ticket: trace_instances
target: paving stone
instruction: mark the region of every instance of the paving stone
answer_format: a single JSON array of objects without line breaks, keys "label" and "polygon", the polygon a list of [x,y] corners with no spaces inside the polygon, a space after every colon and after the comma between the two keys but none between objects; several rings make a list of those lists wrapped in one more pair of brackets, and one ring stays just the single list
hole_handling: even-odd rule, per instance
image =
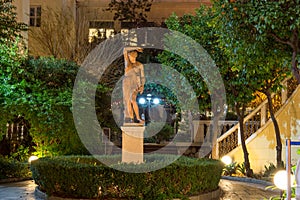
[{"label": "paving stone", "polygon": [[[221,179],[221,180],[219,185],[222,191],[220,200],[255,200],[268,199],[273,196],[280,196],[280,191],[265,190],[265,186],[258,184],[241,182],[239,181],[227,180]],[[0,184],[0,200],[44,200],[39,198],[34,195],[34,192],[36,185],[33,181],[26,181],[18,182],[14,183]]]},{"label": "paving stone", "polygon": [[34,192],[36,185],[33,181],[24,181],[20,182],[3,184],[0,185],[0,199],[3,200],[42,200],[36,197],[35,198]]},{"label": "paving stone", "polygon": [[278,196],[280,195],[280,191],[275,191],[268,189],[267,191],[266,186],[265,186],[258,184],[242,182],[238,181],[228,180],[221,179],[219,186],[222,189],[221,200],[259,200],[268,199],[273,196]]}]

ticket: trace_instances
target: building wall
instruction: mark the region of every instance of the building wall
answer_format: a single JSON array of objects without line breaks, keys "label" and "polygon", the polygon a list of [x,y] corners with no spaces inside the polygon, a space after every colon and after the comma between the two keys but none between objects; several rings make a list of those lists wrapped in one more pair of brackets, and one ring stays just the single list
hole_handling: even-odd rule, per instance
[{"label": "building wall", "polygon": [[[29,20],[29,1],[31,0],[15,0],[13,3],[13,4],[16,8],[17,17],[17,21],[20,22],[28,24]],[[28,36],[28,35],[27,31],[23,31],[25,32],[22,32],[23,37],[25,40],[23,41],[27,42]]]},{"label": "building wall", "polygon": [[[68,35],[72,34],[75,35],[75,13],[76,5],[75,0],[53,0],[49,1],[41,0],[30,0],[30,7],[39,6],[42,8],[41,15],[41,27],[29,26],[29,36],[28,41],[29,45],[29,54],[36,56],[45,56],[54,55],[46,48],[42,48],[46,46],[43,42],[48,43],[47,42],[52,40],[53,46],[62,46],[67,40],[60,42],[63,35]],[[71,18],[67,23],[63,24],[62,20],[58,21],[62,24],[55,25],[54,15],[58,15],[59,17],[64,16]],[[41,38],[37,39],[41,34],[42,31],[45,36],[45,40],[41,42]],[[68,51],[64,54],[70,55],[69,49],[71,48],[68,47],[68,50],[66,50],[67,47],[62,47],[62,51]],[[52,25],[52,30],[49,30],[48,35],[46,34],[47,28]],[[66,33],[70,28],[71,25],[73,33]],[[72,37],[72,41],[75,41],[75,37]],[[64,29],[64,26],[68,26],[69,27]],[[57,57],[63,57],[59,56],[55,55]],[[69,36],[65,36],[69,38]]]},{"label": "building wall", "polygon": [[[264,171],[264,166],[269,166],[270,162],[276,165],[276,142],[275,133],[272,121],[270,119],[258,132],[247,140],[247,147],[249,154],[250,163],[253,170],[257,173]],[[277,112],[276,117],[277,118],[281,134],[282,144],[283,148],[282,153],[282,158],[284,162],[286,161],[285,146],[285,139],[290,138],[293,140],[299,140],[300,134],[300,89],[299,85],[295,92],[282,108]],[[234,161],[240,163],[244,162],[244,158],[243,153],[241,146],[239,147],[228,154],[228,155],[232,157]],[[300,157],[297,153],[297,149],[300,149],[300,147],[294,146],[292,149],[292,163],[296,164],[297,161]]]},{"label": "building wall", "polygon": [[178,0],[174,1],[168,0],[164,0],[159,1],[154,1],[151,8],[151,12],[149,14],[149,21],[163,21],[169,17],[172,13],[174,13],[179,16],[183,16],[183,15],[188,13],[193,14],[195,13],[195,9],[200,7],[202,5],[210,5],[210,1],[196,1],[198,0],[190,1],[182,1]]},{"label": "building wall", "polygon": [[[176,1],[168,0],[154,0],[151,7],[151,12],[147,13],[148,21],[155,22],[161,22],[168,18],[172,13],[176,13],[179,16],[189,13],[195,13],[195,9],[200,7],[200,5],[210,5],[210,0],[192,0],[188,1],[184,0],[174,0]],[[103,11],[108,7],[110,0],[104,0],[100,1],[96,0],[77,0],[78,9],[83,10],[80,12],[84,12],[87,20],[110,21],[112,21],[114,16],[112,13]]]},{"label": "building wall", "polygon": [[[90,33],[90,21],[110,22],[114,22],[114,29],[120,32],[121,28],[120,22],[113,20],[114,14],[104,10],[108,7],[110,0],[76,0],[53,0],[49,1],[41,0],[24,0],[29,1],[31,6],[35,6],[40,5],[44,9],[48,8],[56,10],[65,10],[62,12],[71,13],[74,17],[74,25],[76,32],[76,46],[81,46],[87,40]],[[210,5],[210,1],[208,0],[164,0],[154,0],[151,9],[150,13],[147,13],[149,22],[154,22],[159,24],[169,17],[173,12],[180,16],[186,13],[194,13],[196,8],[199,8],[201,4]],[[41,43],[36,41],[31,38],[36,34],[31,35],[33,36],[29,36],[29,52],[34,55],[45,55],[50,54],[42,50],[38,50]],[[43,19],[47,19],[48,16],[42,11],[41,22],[41,26],[43,26]],[[30,29],[38,29],[38,27],[30,27]]]}]

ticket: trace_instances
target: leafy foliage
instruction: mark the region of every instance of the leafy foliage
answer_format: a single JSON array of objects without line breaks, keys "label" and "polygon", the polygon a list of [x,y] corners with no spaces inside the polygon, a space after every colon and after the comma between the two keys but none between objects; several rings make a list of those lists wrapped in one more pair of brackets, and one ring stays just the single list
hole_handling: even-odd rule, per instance
[{"label": "leafy foliage", "polygon": [[[249,22],[252,16],[247,16],[252,12],[256,12],[257,10],[254,11],[251,6],[252,2],[243,2],[238,1],[234,2],[223,1],[217,1],[214,5],[219,13],[217,20],[219,21],[218,26],[221,38],[220,40],[220,44],[227,56],[229,64],[228,69],[233,76],[229,76],[231,81],[226,81],[225,84],[229,83],[228,87],[230,92],[227,92],[229,101],[232,104],[239,104],[237,109],[247,106],[254,96],[252,94],[257,91],[264,93],[268,98],[269,108],[275,131],[277,146],[277,164],[279,167],[282,163],[281,153],[282,147],[280,133],[277,121],[275,117],[273,109],[274,105],[272,104],[271,97],[272,92],[276,92],[282,88],[282,82],[289,74],[289,65],[285,62],[289,52],[285,47],[277,43],[275,38],[270,35],[266,34],[263,37],[261,32],[256,30],[258,28]],[[242,114],[243,114],[243,108],[236,112]]]},{"label": "leafy foliage", "polygon": [[233,163],[224,166],[222,173],[222,175],[227,176],[231,176],[236,175],[241,176],[245,176],[247,172],[245,166],[245,164],[243,163],[231,162]]},{"label": "leafy foliage", "polygon": [[8,41],[12,42],[16,40],[16,38],[21,37],[21,31],[23,31],[27,29],[27,25],[26,24],[17,22],[15,8],[12,4],[13,0],[0,0],[0,43],[7,43],[7,41]]},{"label": "leafy foliage", "polygon": [[31,172],[28,167],[28,163],[22,163],[15,160],[0,157],[0,179],[15,178],[28,178],[31,176]]},{"label": "leafy foliage", "polygon": [[[19,82],[15,80],[16,75],[18,75],[18,68],[25,59],[25,56],[18,53],[19,51],[18,40],[13,43],[0,43],[0,80],[1,84],[0,91],[0,104],[2,108],[1,117],[0,121],[2,122],[0,127],[2,131],[6,129],[6,123],[12,119],[13,115],[10,116],[11,112],[7,106],[8,103],[14,101],[18,90]],[[2,138],[2,134],[0,134],[0,139]]]},{"label": "leafy foliage", "polygon": [[[39,185],[39,187],[49,195],[54,195],[66,197],[81,198],[115,198],[119,199],[123,198],[130,199],[159,199],[186,198],[191,195],[201,192],[205,192],[212,191],[218,188],[218,184],[221,177],[222,166],[221,161],[201,159],[195,159],[184,157],[180,157],[177,161],[166,167],[158,170],[145,173],[127,173],[119,171],[104,165],[92,157],[69,156],[67,157],[43,158],[33,162],[31,168],[35,182]],[[154,166],[164,165],[167,161],[170,155],[152,155],[145,158],[146,162],[139,165],[133,164],[117,163],[121,156],[107,157],[107,159],[112,159],[118,165],[125,167],[141,168],[150,169]],[[150,161],[160,159],[156,162]],[[101,160],[106,158],[101,156]]]},{"label": "leafy foliage", "polygon": [[73,119],[71,110],[72,102],[72,90],[78,68],[77,64],[63,60],[59,60],[52,58],[29,59],[25,61],[24,57],[22,60],[18,60],[6,65],[2,65],[2,71],[1,76],[3,80],[1,90],[1,108],[2,106],[1,119],[2,133],[6,132],[5,126],[8,121],[13,119],[17,116],[22,116],[27,120],[31,127],[30,134],[33,138],[35,145],[36,154],[40,156],[79,153],[77,154],[87,153],[80,141],[73,123]]},{"label": "leafy foliage", "polygon": [[222,13],[224,18],[230,18],[232,23],[228,28],[240,28],[241,32],[243,30],[253,36],[258,41],[265,42],[272,39],[274,43],[265,50],[274,49],[274,45],[280,45],[284,54],[288,53],[289,57],[288,59],[291,63],[291,71],[300,84],[300,78],[298,65],[299,53],[299,38],[300,22],[299,1],[286,1],[282,0],[270,1],[254,1],[248,0],[244,1],[238,0],[229,2],[224,0],[222,1],[218,1],[219,6],[222,7]]},{"label": "leafy foliage", "polygon": [[[221,61],[222,59],[221,52],[217,45],[217,39],[215,30],[212,26],[212,22],[214,15],[210,8],[202,7],[197,10],[196,16],[190,15],[185,15],[180,18],[174,14],[166,20],[166,24],[169,29],[183,33],[191,38],[203,46],[203,47],[215,61]],[[200,110],[211,108],[210,93],[204,80],[204,74],[200,74],[187,60],[182,58],[175,54],[170,52],[164,51],[159,57],[159,61],[167,66],[171,66],[175,69],[186,78],[193,88],[196,94],[199,101]],[[216,62],[217,66],[220,63]]]},{"label": "leafy foliage", "polygon": [[266,166],[264,166],[265,170],[264,169],[263,177],[268,177],[273,176],[276,172],[277,171],[280,169],[277,169],[275,165],[272,163],[270,163],[269,166],[264,165]]},{"label": "leafy foliage", "polygon": [[159,143],[162,141],[166,141],[170,140],[173,135],[174,137],[174,130],[172,126],[171,125],[160,122],[152,122],[146,126],[144,135],[145,139],[144,137],[145,142],[154,142]]},{"label": "leafy foliage", "polygon": [[126,21],[135,22],[138,24],[142,22],[146,22],[147,21],[147,17],[146,12],[149,12],[151,8],[153,0],[129,0],[125,1],[119,0],[112,0],[109,4],[107,9],[106,10],[114,13],[114,20]]},{"label": "leafy foliage", "polygon": [[52,58],[41,58],[37,60],[34,59],[28,60],[26,69],[24,69],[22,80],[25,81],[24,86],[25,93],[23,97],[22,107],[17,110],[19,113],[22,109],[24,117],[31,123],[31,128],[30,132],[37,146],[36,149],[39,154],[46,155],[52,154],[53,155],[78,153],[79,154],[85,153],[86,151],[80,141],[73,123],[73,118],[71,110],[72,102],[72,90],[78,68],[77,64],[63,60],[59,60]]},{"label": "leafy foliage", "polygon": [[238,174],[246,175],[247,171],[246,172],[245,164],[244,163],[240,163],[239,165],[238,163],[237,170]]}]

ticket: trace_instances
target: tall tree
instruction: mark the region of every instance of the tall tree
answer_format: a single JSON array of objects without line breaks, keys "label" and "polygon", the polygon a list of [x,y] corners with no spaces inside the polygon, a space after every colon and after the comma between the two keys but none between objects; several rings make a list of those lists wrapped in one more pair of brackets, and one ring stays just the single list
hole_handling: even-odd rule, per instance
[{"label": "tall tree", "polygon": [[27,25],[23,23],[17,22],[17,16],[15,11],[16,7],[12,5],[13,0],[0,0],[0,41],[1,43],[9,41],[15,41],[17,37],[21,37],[21,31],[25,31],[27,29]]},{"label": "tall tree", "polygon": [[114,20],[124,21],[135,22],[139,27],[139,24],[143,22],[147,22],[147,15],[146,13],[150,11],[152,4],[152,0],[125,0],[127,1],[119,0],[111,0],[106,11],[110,11],[110,12],[114,13]]},{"label": "tall tree", "polygon": [[[211,145],[214,145],[215,140],[217,139],[218,132],[218,119],[223,115],[225,106],[225,100],[222,96],[223,95],[220,89],[220,80],[216,79],[212,82],[207,81],[210,77],[206,77],[209,70],[205,69],[200,73],[196,69],[194,65],[187,60],[173,53],[165,51],[160,56],[160,61],[167,66],[171,66],[181,74],[186,77],[196,94],[198,101],[199,109],[203,112],[206,110],[212,110],[214,113],[213,130],[212,135],[206,137]],[[224,58],[222,55],[222,51],[218,46],[218,37],[216,34],[216,30],[213,25],[214,13],[209,7],[202,6],[197,11],[195,16],[191,15],[185,15],[180,17],[173,15],[166,20],[167,27],[172,30],[181,32],[200,44],[214,60],[216,65],[219,69],[223,62],[225,62]],[[216,99],[221,100],[216,105],[221,106],[218,108],[213,108],[211,102],[212,100],[216,101]],[[191,47],[187,47],[182,44],[177,44],[180,48],[184,49],[186,48],[191,49]],[[205,61],[201,59],[201,64],[205,67]],[[210,96],[216,94],[221,96],[216,97]],[[195,56],[190,54],[187,58]],[[176,38],[172,43],[177,43]],[[216,74],[209,74],[213,76]],[[215,92],[219,90],[221,92]]]},{"label": "tall tree", "polygon": [[288,1],[284,0],[264,1],[242,0],[236,0],[228,2],[229,1],[224,1],[223,7],[228,7],[234,9],[234,12],[231,13],[232,17],[233,17],[239,20],[240,24],[251,25],[251,29],[253,32],[257,32],[256,39],[263,41],[270,37],[274,38],[274,43],[278,42],[276,43],[286,46],[290,53],[289,55],[289,59],[291,63],[291,71],[294,76],[300,84],[299,58],[300,48],[300,11],[300,1],[298,0]]},{"label": "tall tree", "polygon": [[223,46],[228,56],[231,67],[234,71],[245,74],[245,80],[243,80],[246,89],[250,88],[252,92],[259,91],[263,93],[267,96],[270,114],[274,127],[276,140],[277,160],[277,166],[282,168],[282,148],[280,132],[277,120],[276,120],[271,96],[273,92],[277,92],[281,87],[282,82],[288,75],[288,65],[284,62],[287,55],[287,49],[283,46],[276,43],[273,37],[267,36],[262,40],[260,37],[260,33],[254,29],[252,25],[244,22],[244,15],[239,11],[244,9],[236,4],[224,0],[215,3],[215,7],[220,10],[219,25],[221,38],[220,42]]},{"label": "tall tree", "polygon": [[[184,17],[179,17],[174,14],[166,20],[166,24],[168,28],[172,30],[181,32],[190,37],[201,44],[206,51],[211,55],[218,65],[222,59],[220,55],[221,51],[216,45],[217,41],[214,28],[208,23],[211,23],[213,16],[211,10],[203,6],[197,12],[196,16],[188,14],[183,16]],[[194,66],[185,59],[184,59],[170,52],[166,51],[159,56],[160,61],[167,66],[171,66],[186,77],[196,93],[199,100],[199,105],[201,110],[205,110],[211,108],[210,93],[204,80],[201,74],[198,73]]]}]

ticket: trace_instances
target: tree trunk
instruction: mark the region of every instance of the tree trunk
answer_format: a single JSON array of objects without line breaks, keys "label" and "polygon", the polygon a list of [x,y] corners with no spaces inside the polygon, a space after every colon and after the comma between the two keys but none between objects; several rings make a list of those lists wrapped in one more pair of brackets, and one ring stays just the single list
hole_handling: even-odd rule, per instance
[{"label": "tree trunk", "polygon": [[241,143],[243,151],[244,157],[244,163],[246,171],[246,176],[249,177],[253,177],[253,171],[250,166],[249,155],[248,151],[247,150],[244,134],[244,120],[245,108],[245,104],[244,106],[243,104],[241,109],[238,103],[235,106],[238,117],[238,119],[240,127],[240,133]]},{"label": "tree trunk", "polygon": [[293,75],[299,84],[300,84],[300,76],[299,72],[298,65],[297,55],[299,51],[299,34],[298,29],[295,28],[292,32],[292,35],[290,40],[285,40],[281,38],[277,35],[275,34],[271,34],[275,40],[282,44],[289,45],[292,49],[293,50],[292,57],[292,63],[291,61],[292,66],[291,70]]},{"label": "tree trunk", "polygon": [[210,141],[209,139],[209,144],[211,144],[211,149],[212,147],[211,153],[211,157],[214,158],[216,157],[216,151],[212,151],[215,150],[216,150],[217,139],[220,135],[220,126],[219,122],[221,119],[222,121],[224,116],[224,112],[225,98],[221,95],[223,94],[221,90],[221,92],[217,92],[217,90],[216,90],[213,95],[215,95],[211,98],[214,99],[215,103],[212,106],[212,111],[214,116],[213,118],[212,131],[211,129],[209,134]]},{"label": "tree trunk", "polygon": [[270,113],[270,116],[272,120],[275,132],[276,140],[276,154],[277,168],[281,168],[283,167],[282,156],[282,147],[281,136],[279,126],[276,118],[274,114],[273,104],[272,102],[271,93],[268,91],[266,91],[265,94],[267,96],[269,109]]},{"label": "tree trunk", "polygon": [[300,76],[298,67],[297,54],[297,50],[298,52],[297,48],[293,50],[292,63],[292,73],[293,75],[296,79],[298,83],[299,85],[300,83]]},{"label": "tree trunk", "polygon": [[297,56],[299,49],[299,34],[298,29],[294,29],[293,31],[292,40],[293,56],[292,54],[292,72],[298,83],[300,84],[300,76],[298,67],[298,63]]}]

